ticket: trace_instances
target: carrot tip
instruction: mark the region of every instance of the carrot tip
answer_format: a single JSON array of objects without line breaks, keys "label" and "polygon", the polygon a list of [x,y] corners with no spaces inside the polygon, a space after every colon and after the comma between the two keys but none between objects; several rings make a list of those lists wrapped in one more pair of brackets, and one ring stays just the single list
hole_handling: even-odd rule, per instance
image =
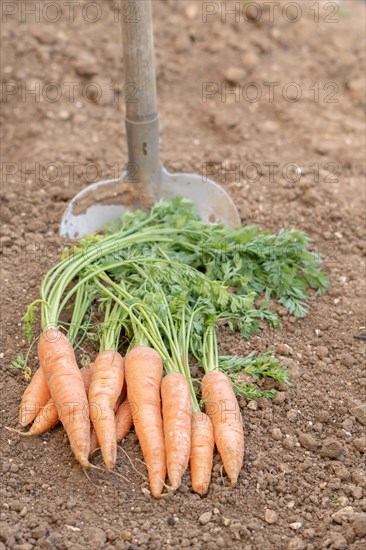
[{"label": "carrot tip", "polygon": [[24,436],[30,436],[35,435],[30,432],[31,431],[25,432],[20,431],[20,430],[5,426],[5,429],[11,432],[16,433],[19,435]]},{"label": "carrot tip", "polygon": [[205,495],[208,491],[208,486],[203,485],[201,486],[197,486],[193,487],[192,485],[192,490],[196,493],[200,495],[201,497]]},{"label": "carrot tip", "polygon": [[179,488],[182,482],[182,476],[180,472],[176,470],[170,471],[169,473],[169,466],[168,469],[168,475],[170,483],[170,490],[175,491]]}]

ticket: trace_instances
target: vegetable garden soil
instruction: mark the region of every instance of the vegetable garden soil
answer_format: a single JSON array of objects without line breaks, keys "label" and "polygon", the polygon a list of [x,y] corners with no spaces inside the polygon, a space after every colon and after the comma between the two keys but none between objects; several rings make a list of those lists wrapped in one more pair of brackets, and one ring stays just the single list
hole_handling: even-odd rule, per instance
[{"label": "vegetable garden soil", "polygon": [[[285,20],[296,16],[294,2],[285,14],[277,7],[272,15],[264,5],[258,17],[242,2],[239,22],[228,14],[226,23],[220,2],[209,3],[216,14],[203,17],[201,2],[154,0],[159,109],[161,116],[161,156],[169,170],[203,172],[211,161],[210,171],[235,199],[244,224],[257,224],[274,232],[285,226],[301,229],[313,238],[314,253],[322,253],[332,286],[327,294],[311,301],[309,317],[297,321],[281,309],[282,331],[265,330],[248,342],[222,328],[219,348],[225,354],[272,350],[288,366],[293,384],[287,391],[283,386],[274,401],[240,402],[246,435],[245,464],[235,489],[220,474],[220,460],[216,454],[212,483],[206,499],[191,492],[188,473],[176,495],[156,501],[147,495],[141,451],[133,432],[123,442],[116,470],[130,481],[102,471],[90,471],[88,477],[74,459],[62,428],[37,438],[24,438],[3,429],[1,449],[2,464],[0,549],[140,549],[202,548],[315,550],[321,548],[360,550],[365,547],[366,517],[364,454],[365,450],[364,360],[365,337],[364,300],[364,117],[363,106],[365,57],[364,42],[365,8],[364,2],[342,2],[339,14],[331,15],[336,3],[319,3],[319,23],[313,2],[301,2],[302,16],[295,24]],[[67,202],[91,180],[113,176],[127,160],[123,120],[124,106],[123,75],[120,34],[112,1],[98,1],[100,12],[80,10],[90,3],[81,1],[75,8],[73,23],[65,3],[59,0],[61,19],[52,24],[56,12],[40,13],[39,21],[21,11],[34,2],[4,2],[19,8],[18,15],[3,18],[2,29],[4,95],[2,105],[3,140],[2,157],[2,344],[1,391],[2,426],[16,426],[17,411],[26,383],[21,374],[8,367],[17,354],[28,350],[19,325],[26,305],[36,298],[41,277],[58,259],[63,243],[57,235],[60,219]],[[229,79],[241,82],[240,96],[224,96]],[[33,371],[37,366],[35,348],[29,357]],[[109,87],[119,82],[119,96]],[[349,514],[336,514],[347,505]],[[212,93],[202,100],[202,89]]]}]

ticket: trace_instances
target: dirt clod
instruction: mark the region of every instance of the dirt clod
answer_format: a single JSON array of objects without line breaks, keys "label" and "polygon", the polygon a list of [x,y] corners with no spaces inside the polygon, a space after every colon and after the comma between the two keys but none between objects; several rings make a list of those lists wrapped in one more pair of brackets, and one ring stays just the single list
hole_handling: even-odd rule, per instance
[{"label": "dirt clod", "polygon": [[366,535],[366,514],[361,515],[363,516],[358,517],[353,521],[352,526],[353,529],[357,537],[365,537]]},{"label": "dirt clod", "polygon": [[105,532],[105,531],[97,527],[90,527],[86,530],[85,535],[85,537],[88,544],[92,547],[96,547],[102,548],[105,543],[107,539]]},{"label": "dirt clod", "polygon": [[366,425],[366,403],[363,403],[359,400],[351,400],[349,408],[351,413],[362,425]]},{"label": "dirt clod", "polygon": [[280,428],[274,428],[271,433],[273,439],[277,441],[281,440],[283,436]]},{"label": "dirt clod", "polygon": [[310,434],[300,433],[298,437],[301,447],[303,447],[309,451],[314,451],[317,449],[318,445],[318,441]]},{"label": "dirt clod", "polygon": [[327,457],[333,459],[337,459],[339,456],[342,450],[342,446],[341,442],[332,438],[326,438],[328,439],[324,440],[323,444],[320,450],[320,455],[324,457]]},{"label": "dirt clod", "polygon": [[338,533],[332,533],[331,538],[331,548],[335,550],[345,550],[348,548],[348,544],[346,539],[342,534]]},{"label": "dirt clod", "polygon": [[290,540],[287,548],[289,549],[287,550],[305,550],[305,549],[307,546],[305,542],[301,539],[299,537],[295,537]]},{"label": "dirt clod", "polygon": [[359,451],[362,453],[366,453],[366,437],[359,437],[361,438],[356,438],[354,441],[354,445],[358,451]]},{"label": "dirt clod", "polygon": [[290,409],[287,413],[287,419],[291,422],[295,422],[298,417],[298,411],[295,409]]}]

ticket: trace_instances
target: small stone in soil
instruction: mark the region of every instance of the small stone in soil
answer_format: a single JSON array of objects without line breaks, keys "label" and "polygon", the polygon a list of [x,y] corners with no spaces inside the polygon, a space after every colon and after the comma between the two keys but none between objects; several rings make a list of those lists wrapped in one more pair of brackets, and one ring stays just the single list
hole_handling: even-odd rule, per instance
[{"label": "small stone in soil", "polygon": [[244,80],[246,76],[246,72],[243,68],[237,67],[232,67],[234,66],[227,68],[224,74],[225,79],[229,82],[232,83],[240,82],[244,81]]},{"label": "small stone in soil", "polygon": [[91,77],[99,73],[99,67],[96,58],[91,54],[87,52],[78,52],[78,56],[74,63],[74,68],[76,72],[79,76],[87,77]]},{"label": "small stone in soil", "polygon": [[278,517],[276,512],[272,510],[268,509],[266,509],[264,516],[265,521],[269,524],[273,524],[277,521]]},{"label": "small stone in soil", "polygon": [[202,525],[206,525],[211,520],[212,516],[212,512],[209,511],[204,513],[199,517],[199,523]]},{"label": "small stone in soil", "polygon": [[295,409],[290,409],[287,413],[287,419],[291,422],[293,422],[297,419],[298,413],[299,412]]},{"label": "small stone in soil", "polygon": [[122,539],[122,540],[126,541],[130,541],[132,539],[132,535],[129,531],[125,530],[122,530],[120,534]]},{"label": "small stone in soil", "polygon": [[193,19],[197,16],[198,12],[198,6],[193,3],[192,4],[188,4],[185,8],[184,12],[188,19]]}]

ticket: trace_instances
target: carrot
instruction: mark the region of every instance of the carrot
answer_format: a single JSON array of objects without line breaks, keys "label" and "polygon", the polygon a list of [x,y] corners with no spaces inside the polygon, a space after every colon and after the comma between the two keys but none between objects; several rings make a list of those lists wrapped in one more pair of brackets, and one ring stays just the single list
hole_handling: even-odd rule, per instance
[{"label": "carrot", "polygon": [[160,355],[153,349],[147,346],[141,345],[133,348],[127,355],[125,361],[125,368],[128,398],[131,408],[135,430],[140,443],[144,458],[147,466],[151,492],[152,496],[159,497],[162,492],[166,475],[166,460],[163,429],[163,424],[161,412],[160,387],[163,367]]},{"label": "carrot", "polygon": [[[129,432],[133,424],[132,417],[131,409],[127,399],[123,403],[119,405],[115,415],[116,431],[116,442],[118,443],[124,439]],[[100,447],[99,441],[94,429],[91,429],[90,453],[92,453]]]},{"label": "carrot", "polygon": [[58,405],[60,412],[60,419],[67,433],[73,453],[80,464],[84,467],[90,467],[88,459],[90,444],[90,433],[89,406],[82,376],[77,364],[73,348],[67,337],[58,330],[51,328],[44,332],[39,339],[38,346],[38,353],[40,361],[53,401]]},{"label": "carrot", "polygon": [[125,380],[120,394],[116,402],[114,409],[114,413],[116,414],[121,404],[125,401],[127,394],[127,388],[125,382]]},{"label": "carrot", "polygon": [[30,429],[27,433],[27,435],[40,435],[52,429],[58,424],[59,420],[59,411],[52,398],[48,402],[40,411],[34,421]]},{"label": "carrot", "polygon": [[24,392],[20,406],[19,417],[19,422],[23,428],[24,427],[31,423],[39,413],[42,407],[47,403],[50,398],[50,392],[42,369],[38,368],[34,374],[30,383]]},{"label": "carrot", "polygon": [[191,447],[190,464],[192,487],[193,491],[201,495],[207,493],[211,478],[211,474],[213,462],[214,440],[214,431],[212,423],[208,415],[202,412],[197,411],[192,414],[192,426]]},{"label": "carrot", "polygon": [[103,460],[108,468],[112,468],[115,464],[117,456],[117,450],[116,427],[114,415],[114,408],[122,389],[124,376],[123,367],[124,362],[122,356],[115,350],[109,349],[99,353],[94,363],[92,377],[89,392],[90,416],[94,429],[102,451]]},{"label": "carrot", "polygon": [[190,453],[191,437],[191,425],[192,409],[190,395],[190,387],[184,375],[176,372],[165,375],[161,385],[161,391],[163,418],[163,422],[168,474],[172,489],[175,490],[180,486],[182,477],[188,465]]},{"label": "carrot", "polygon": [[[33,423],[27,435],[40,435],[48,431],[53,428],[58,424],[59,420],[59,413],[58,406],[51,398],[38,414]],[[84,367],[80,370],[83,380],[86,392],[88,391],[90,384],[92,373],[92,364],[88,367]]]},{"label": "carrot", "polygon": [[91,428],[90,435],[90,446],[89,453],[91,454],[99,448],[100,448],[100,445],[95,431],[94,428]]},{"label": "carrot", "polygon": [[241,412],[230,381],[224,373],[214,370],[206,373],[202,380],[202,396],[205,403],[206,411],[213,424],[215,442],[222,459],[225,470],[229,477],[232,485],[235,485],[243,462],[244,448],[244,436]]},{"label": "carrot", "polygon": [[119,407],[117,411],[115,416],[116,428],[116,439],[118,443],[124,439],[131,429],[132,425],[133,425],[132,414],[131,408],[127,398]]}]

